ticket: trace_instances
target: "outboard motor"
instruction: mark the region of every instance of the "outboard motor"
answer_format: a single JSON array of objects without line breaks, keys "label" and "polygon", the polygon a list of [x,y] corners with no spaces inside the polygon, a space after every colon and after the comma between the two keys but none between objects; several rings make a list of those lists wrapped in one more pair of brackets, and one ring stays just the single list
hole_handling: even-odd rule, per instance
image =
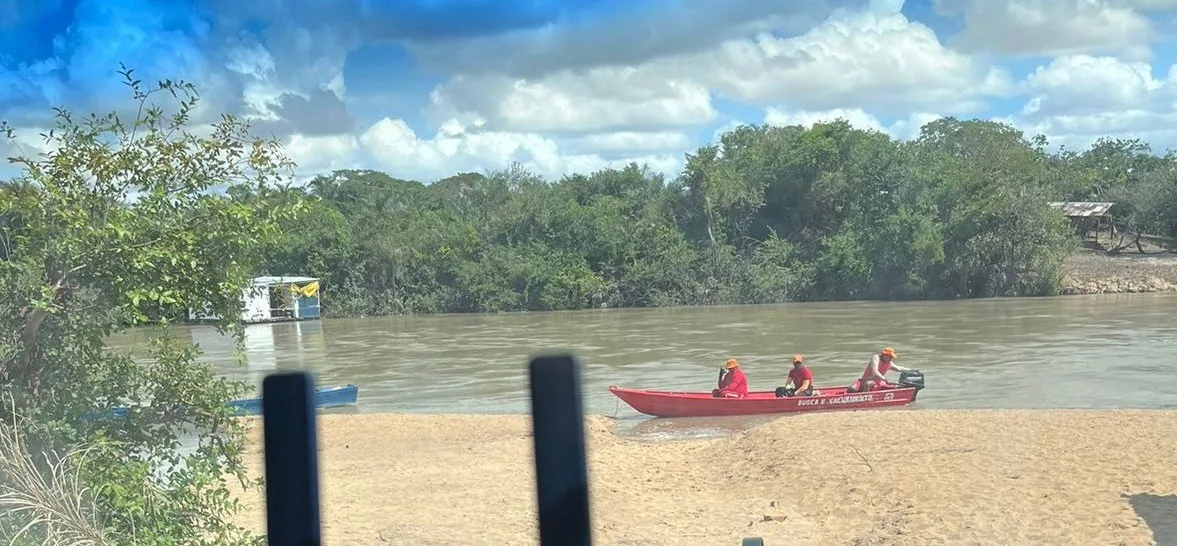
[{"label": "outboard motor", "polygon": [[903,387],[915,388],[917,392],[925,387],[924,374],[918,370],[902,371],[898,379],[898,384]]}]

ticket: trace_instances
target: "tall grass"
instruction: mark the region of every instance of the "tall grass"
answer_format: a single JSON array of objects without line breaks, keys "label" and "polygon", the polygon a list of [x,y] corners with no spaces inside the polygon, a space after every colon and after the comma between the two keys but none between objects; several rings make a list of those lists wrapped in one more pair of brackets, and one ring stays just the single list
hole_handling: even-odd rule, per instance
[{"label": "tall grass", "polygon": [[29,452],[18,422],[0,422],[0,539],[11,545],[76,546],[116,546],[106,536],[94,509],[95,493],[81,483],[78,470],[86,455],[86,450],[74,450],[61,455],[50,453],[38,454],[38,460]]}]

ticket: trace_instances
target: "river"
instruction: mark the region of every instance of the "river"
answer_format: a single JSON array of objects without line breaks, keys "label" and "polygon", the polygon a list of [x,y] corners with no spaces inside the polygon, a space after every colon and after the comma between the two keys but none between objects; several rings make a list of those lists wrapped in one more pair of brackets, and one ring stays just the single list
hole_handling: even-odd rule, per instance
[{"label": "river", "polygon": [[[253,325],[246,327],[247,365],[238,365],[233,358],[233,342],[206,326],[178,327],[178,335],[192,338],[221,373],[260,385],[262,376],[277,370],[310,370],[322,386],[354,383],[360,387],[357,412],[527,413],[526,361],[533,354],[571,350],[583,358],[586,412],[623,416],[634,414],[605,390],[610,385],[686,390],[711,390],[718,367],[728,356],[741,360],[752,388],[770,390],[783,382],[791,354],[804,353],[819,385],[850,383],[873,352],[884,346],[895,347],[901,364],[925,371],[927,384],[916,406],[927,408],[1156,408],[1177,406],[1177,294],[1122,294],[1114,295],[967,300],[905,303],[863,302],[583,311],[578,312],[364,318]],[[113,339],[114,346],[143,350],[151,330],[137,329]]]}]

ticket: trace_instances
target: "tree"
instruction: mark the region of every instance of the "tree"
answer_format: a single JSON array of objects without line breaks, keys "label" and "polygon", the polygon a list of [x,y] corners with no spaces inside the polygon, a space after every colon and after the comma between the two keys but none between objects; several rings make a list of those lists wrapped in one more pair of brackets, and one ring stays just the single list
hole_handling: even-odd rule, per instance
[{"label": "tree", "polygon": [[[237,320],[241,290],[267,244],[278,234],[278,223],[298,210],[298,201],[242,198],[269,195],[286,178],[291,166],[276,142],[250,137],[248,124],[228,115],[208,127],[192,128],[192,115],[199,99],[192,84],[169,80],[147,89],[124,66],[121,73],[134,101],[135,115],[128,120],[118,113],[81,117],[57,108],[55,128],[42,136],[49,151],[39,156],[9,158],[22,174],[0,192],[0,238],[5,242],[0,257],[0,280],[6,285],[0,316],[0,381],[13,398],[0,411],[6,422],[20,422],[31,453],[88,448],[87,463],[76,470],[84,484],[98,492],[94,506],[109,544],[244,544],[254,539],[229,521],[236,507],[224,478],[228,474],[249,486],[242,463],[243,423],[230,417],[225,401],[247,392],[247,385],[215,377],[209,365],[199,362],[197,347],[175,340],[163,325],[144,365],[105,346],[109,335],[146,322],[161,309],[207,308],[223,318],[217,327],[242,335]],[[0,518],[0,531],[9,532],[32,520],[31,533],[44,535],[65,524],[48,512]],[[181,428],[195,431],[195,451],[181,451]],[[130,407],[125,419],[103,418],[106,407]],[[14,132],[5,124],[1,128],[10,139]]]},{"label": "tree", "polygon": [[769,303],[790,300],[915,299],[1058,293],[1066,256],[1077,247],[1072,228],[1048,203],[1099,196],[1115,200],[1123,225],[1153,236],[1177,233],[1177,156],[1155,157],[1141,141],[1100,140],[1089,151],[1048,153],[1045,136],[1027,136],[1011,125],[989,121],[942,118],[924,125],[918,140],[905,142],[837,120],[808,126],[741,126],[687,155],[680,175],[668,181],[635,164],[546,181],[517,167],[499,173],[463,173],[428,184],[399,180],[375,171],[336,171],[311,184],[314,209],[289,226],[287,240],[267,254],[271,269],[302,272],[328,279],[334,288],[323,304],[328,316],[716,304]]}]

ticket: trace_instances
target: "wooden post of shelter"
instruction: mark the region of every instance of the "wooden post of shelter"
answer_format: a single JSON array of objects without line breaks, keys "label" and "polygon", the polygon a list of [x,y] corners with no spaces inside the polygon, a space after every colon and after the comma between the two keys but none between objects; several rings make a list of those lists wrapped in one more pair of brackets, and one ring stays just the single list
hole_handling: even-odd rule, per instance
[{"label": "wooden post of shelter", "polygon": [[1114,204],[1113,202],[1050,202],[1049,206],[1061,211],[1072,223],[1077,229],[1083,225],[1083,235],[1085,239],[1092,221],[1094,219],[1095,235],[1095,242],[1099,245],[1099,234],[1106,222],[1114,236],[1114,222],[1109,213],[1110,209]]}]

